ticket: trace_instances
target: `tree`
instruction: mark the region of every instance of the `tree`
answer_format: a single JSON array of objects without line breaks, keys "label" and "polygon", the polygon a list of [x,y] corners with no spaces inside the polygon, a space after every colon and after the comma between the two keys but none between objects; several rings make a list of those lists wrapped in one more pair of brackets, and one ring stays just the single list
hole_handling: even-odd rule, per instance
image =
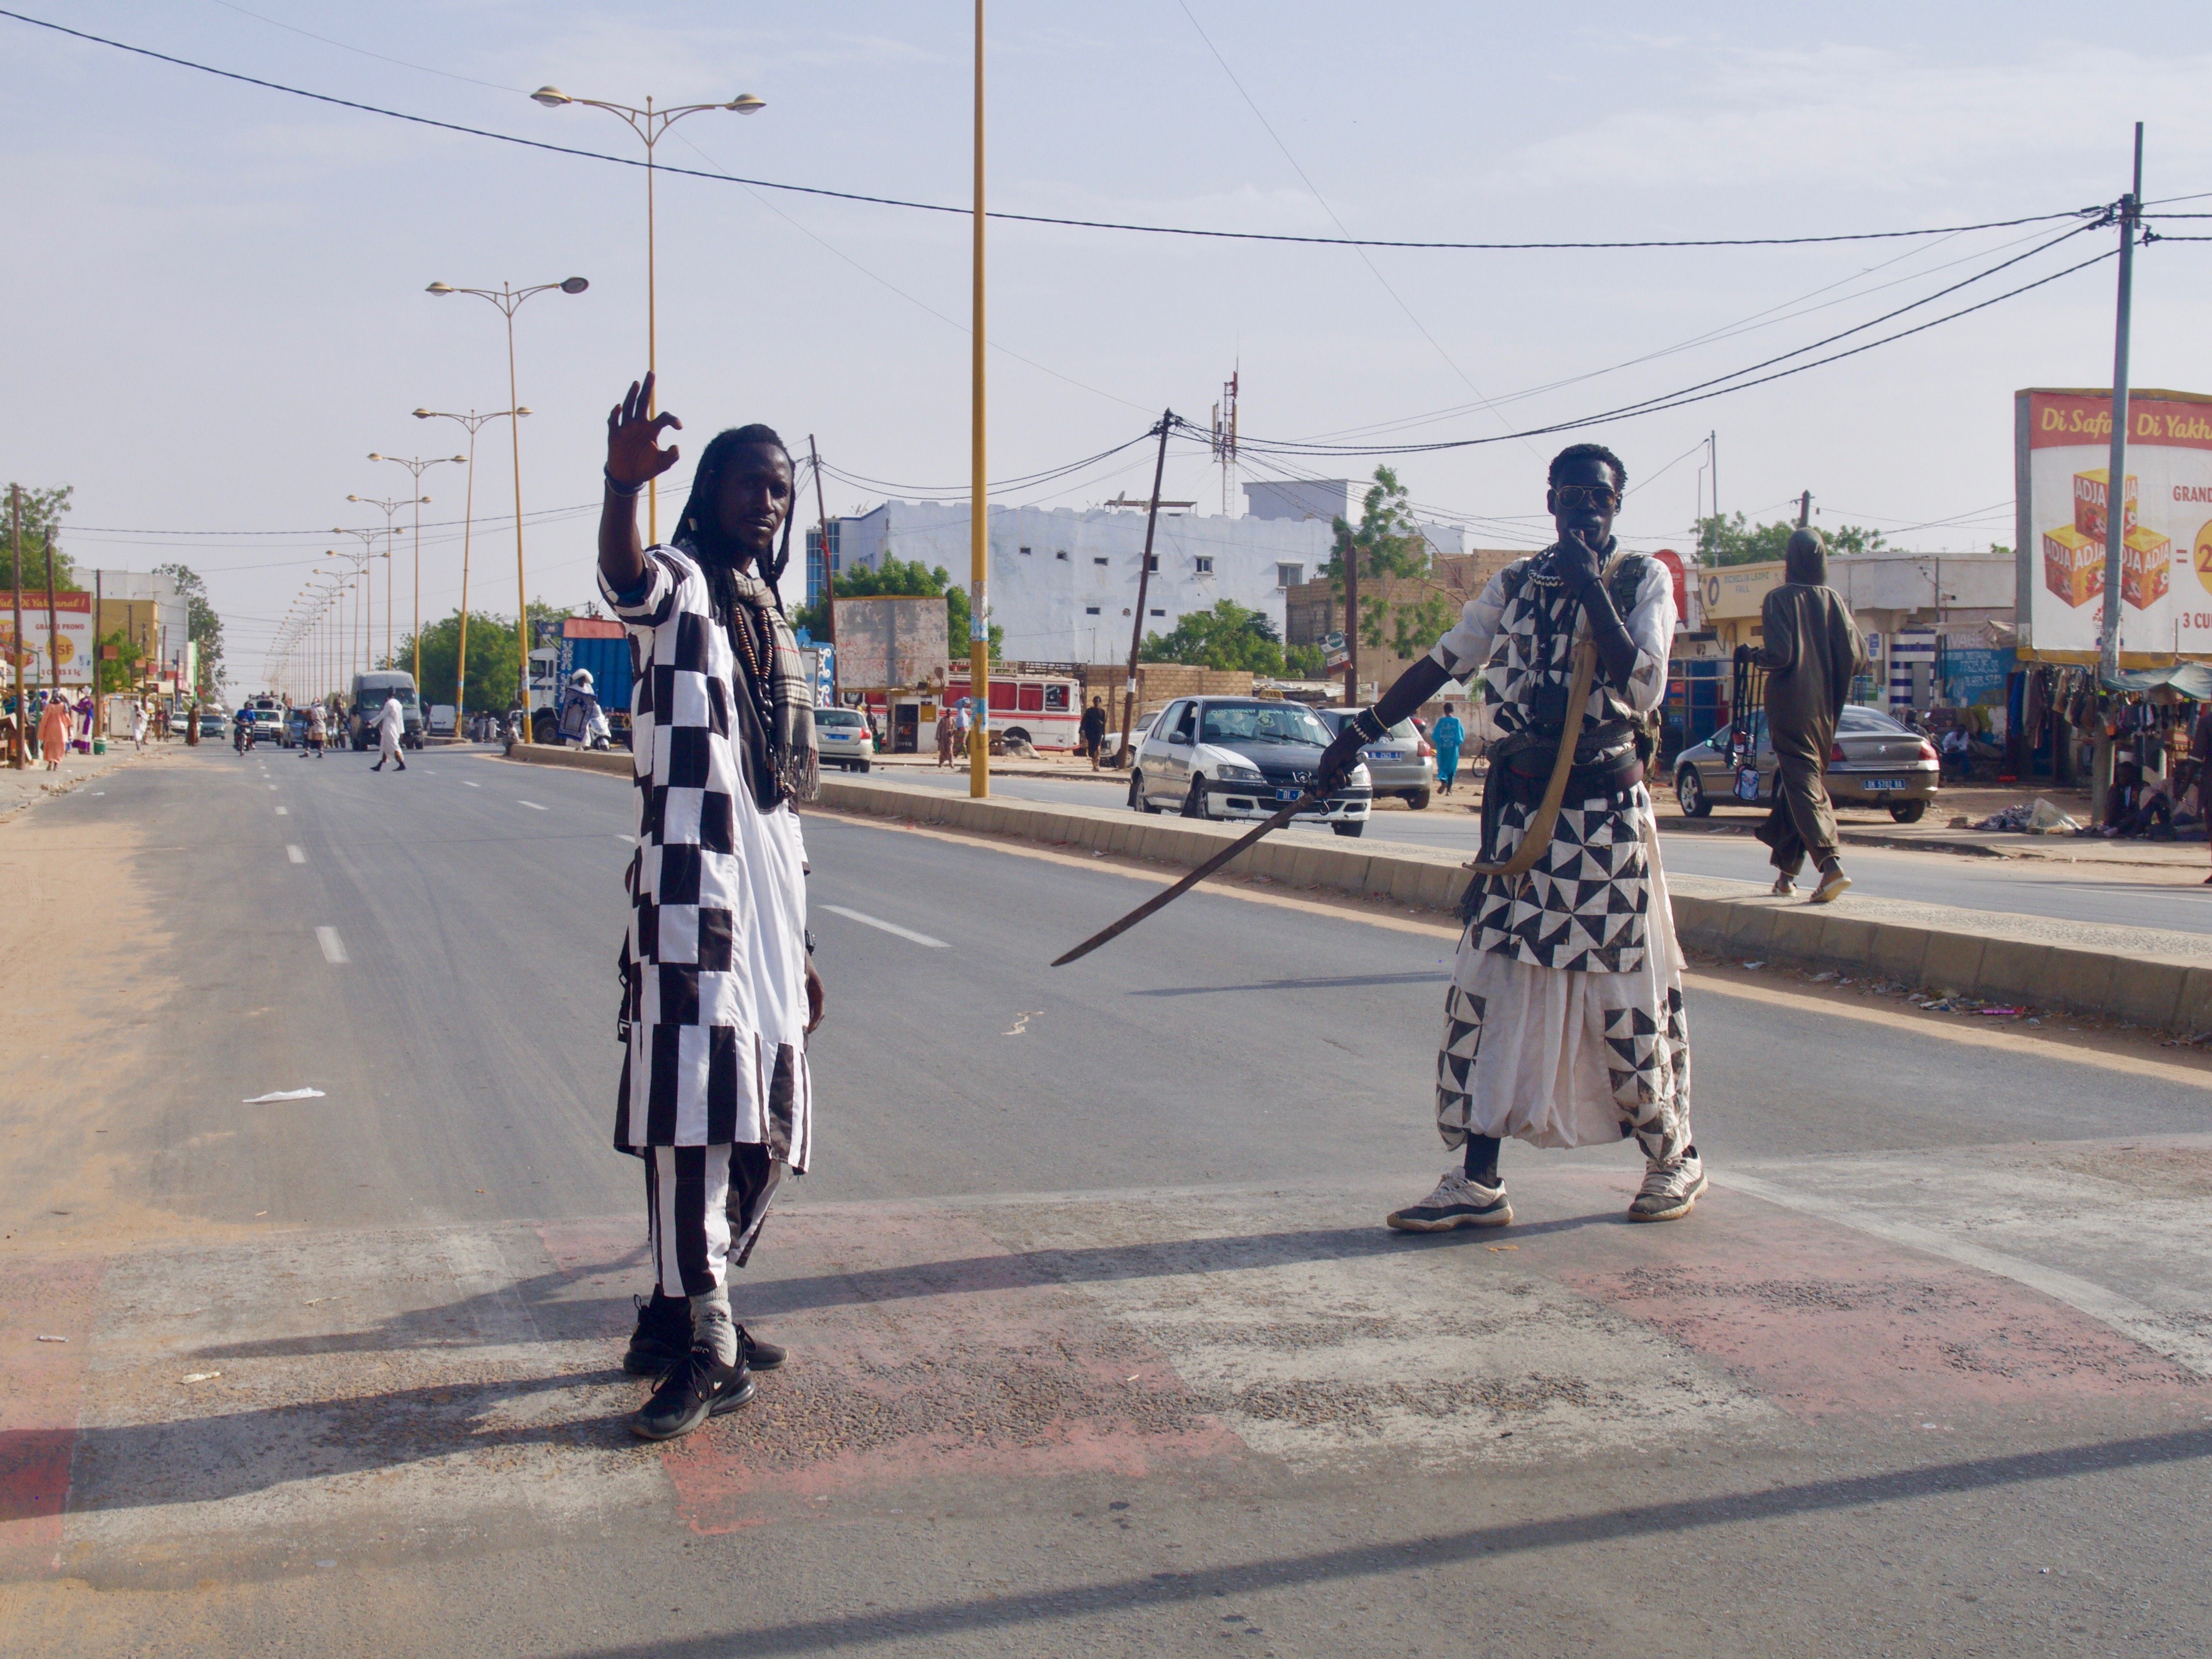
[{"label": "tree", "polygon": [[[950,573],[943,567],[927,568],[921,561],[902,561],[886,551],[874,566],[859,565],[836,576],[834,592],[838,599],[887,596],[945,597],[948,604],[948,641],[955,655],[966,655],[972,616],[968,590],[951,585]],[[793,624],[806,628],[814,639],[835,641],[830,627],[827,602],[819,599],[797,611]],[[989,659],[998,660],[1005,630],[994,623],[988,629]]]},{"label": "tree", "polygon": [[1416,656],[1427,650],[1449,626],[1455,608],[1437,591],[1411,599],[1389,598],[1384,579],[1395,578],[1430,584],[1433,565],[1432,550],[1413,515],[1407,491],[1390,467],[1378,467],[1363,502],[1361,521],[1357,529],[1341,516],[1334,520],[1334,547],[1322,574],[1330,580],[1332,593],[1342,600],[1347,573],[1356,569],[1359,587],[1358,639],[1364,645],[1403,658]]},{"label": "tree", "polygon": [[1284,654],[1285,674],[1291,678],[1318,679],[1325,674],[1325,656],[1321,646],[1308,644],[1285,647]]},{"label": "tree", "polygon": [[1258,675],[1279,678],[1285,671],[1285,655],[1277,632],[1266,614],[1224,597],[1211,609],[1182,616],[1172,633],[1146,635],[1139,654],[1143,661],[1192,665],[1222,670],[1246,670]]},{"label": "tree", "polygon": [[223,625],[208,599],[204,581],[186,565],[174,562],[155,566],[155,574],[169,577],[187,605],[187,633],[198,649],[201,687],[210,689],[218,679],[223,659]]},{"label": "tree", "polygon": [[98,641],[103,652],[107,647],[115,647],[117,653],[112,659],[102,654],[96,656],[98,690],[103,694],[131,690],[140,681],[137,666],[148,654],[129,637],[128,629],[119,629]]},{"label": "tree", "polygon": [[[11,485],[21,489],[21,540],[23,556],[22,586],[43,592],[47,580],[46,552],[49,540],[58,536],[61,515],[69,510],[74,486],[64,485],[41,489]],[[15,584],[15,538],[8,520],[0,517],[0,586],[12,590]],[[58,547],[53,551],[53,581],[58,591],[76,591],[75,567],[66,553]]]},{"label": "tree", "polygon": [[[1750,526],[1741,512],[1730,517],[1708,516],[1698,521],[1698,562],[1709,566],[1725,566],[1783,559],[1796,524],[1788,520]],[[1881,551],[1887,546],[1883,533],[1868,527],[1844,525],[1821,532],[1829,552],[1845,556]]]},{"label": "tree", "polygon": [[[518,659],[515,624],[503,617],[484,612],[469,612],[465,708],[501,714],[514,704],[518,681]],[[461,617],[458,611],[424,629],[422,636],[422,678],[418,693],[424,705],[454,703]],[[568,612],[542,602],[532,601],[528,612],[532,623],[556,620]],[[394,661],[404,666],[413,662],[415,641],[410,635],[394,645]]]}]

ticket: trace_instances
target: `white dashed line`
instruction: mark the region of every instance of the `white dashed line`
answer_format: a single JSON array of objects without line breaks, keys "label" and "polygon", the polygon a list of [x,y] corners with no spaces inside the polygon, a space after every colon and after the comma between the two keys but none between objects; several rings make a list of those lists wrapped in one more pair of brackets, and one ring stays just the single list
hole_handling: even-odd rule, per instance
[{"label": "white dashed line", "polygon": [[617,839],[634,846],[638,844],[637,837],[629,834],[618,832],[617,836]]},{"label": "white dashed line", "polygon": [[472,787],[481,787],[480,784],[473,781],[467,780],[464,780],[465,786]]},{"label": "white dashed line", "polygon": [[946,942],[855,910],[833,904],[823,904],[818,908],[930,948],[949,948]]},{"label": "white dashed line", "polygon": [[306,861],[306,856],[302,848],[298,844],[288,844],[286,849],[287,856],[289,862],[295,865],[303,865]]},{"label": "white dashed line", "polygon": [[278,787],[272,783],[266,786],[270,792],[276,792]]},{"label": "white dashed line", "polygon": [[517,803],[531,809],[543,811],[550,810],[538,803],[518,799]]},{"label": "white dashed line", "polygon": [[318,926],[315,930],[317,940],[326,962],[332,965],[343,965],[350,960],[340,934],[333,926]]},{"label": "white dashed line", "polygon": [[289,809],[280,804],[273,809],[276,816],[289,816]]}]

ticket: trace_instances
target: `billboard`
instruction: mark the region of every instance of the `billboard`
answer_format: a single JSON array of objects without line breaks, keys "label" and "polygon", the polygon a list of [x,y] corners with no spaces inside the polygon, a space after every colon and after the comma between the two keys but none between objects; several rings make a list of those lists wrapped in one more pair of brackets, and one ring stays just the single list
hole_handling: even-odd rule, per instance
[{"label": "billboard", "polygon": [[93,647],[93,595],[82,592],[63,592],[53,595],[54,629],[50,632],[46,593],[41,590],[34,596],[27,589],[22,607],[22,648],[18,652],[12,602],[0,608],[0,663],[8,669],[9,686],[19,659],[26,683],[41,686],[52,684],[52,665],[58,661],[60,684],[90,685],[92,679]]},{"label": "billboard", "polygon": [[2155,665],[2182,657],[2212,657],[2212,395],[2151,390],[2130,394],[2125,477],[2116,491],[2107,475],[2112,418],[2108,392],[2031,389],[2014,395],[2018,581],[2021,641],[2038,659],[2091,662],[2098,656],[2105,594],[2107,538],[2117,521],[2121,546],[2119,624],[2123,662],[2130,666]]},{"label": "billboard", "polygon": [[838,679],[842,688],[877,690],[919,685],[944,672],[949,658],[949,604],[945,597],[882,596],[838,599],[836,607],[836,646],[839,653]]}]

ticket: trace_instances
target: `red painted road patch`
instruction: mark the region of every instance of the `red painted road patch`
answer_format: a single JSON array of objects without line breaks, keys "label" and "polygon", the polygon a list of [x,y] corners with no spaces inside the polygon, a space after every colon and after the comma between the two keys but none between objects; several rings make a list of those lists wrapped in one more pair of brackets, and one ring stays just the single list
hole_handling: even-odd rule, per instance
[{"label": "red painted road patch", "polygon": [[[17,1261],[0,1279],[0,1580],[38,1577],[52,1571],[62,1540],[94,1304],[105,1264],[97,1257]],[[40,1336],[62,1336],[61,1342],[41,1342]]]}]

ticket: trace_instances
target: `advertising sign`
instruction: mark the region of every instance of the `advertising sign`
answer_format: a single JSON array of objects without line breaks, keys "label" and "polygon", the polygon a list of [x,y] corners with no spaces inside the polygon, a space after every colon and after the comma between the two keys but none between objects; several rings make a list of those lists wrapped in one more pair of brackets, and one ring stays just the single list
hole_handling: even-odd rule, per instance
[{"label": "advertising sign", "polygon": [[2094,662],[2099,649],[2105,593],[2107,538],[2117,521],[2121,544],[2119,626],[2123,662],[2138,667],[2212,654],[2212,396],[2164,391],[2130,393],[2126,476],[2116,492],[2107,475],[2112,426],[2110,394],[2088,391],[2028,390],[2016,393],[2015,433],[2020,613],[2023,641],[2038,658]]},{"label": "advertising sign", "polygon": [[836,647],[842,653],[838,678],[843,686],[877,689],[919,684],[944,672],[949,658],[949,606],[945,598],[885,596],[840,599],[836,607]]},{"label": "advertising sign", "polygon": [[57,593],[54,597],[56,633],[50,633],[45,592],[39,592],[34,605],[27,591],[22,610],[23,638],[20,653],[15,641],[13,607],[0,608],[0,664],[7,667],[9,685],[19,655],[26,684],[44,686],[52,684],[50,665],[58,661],[61,684],[90,685],[94,654],[93,595],[82,592]]}]

